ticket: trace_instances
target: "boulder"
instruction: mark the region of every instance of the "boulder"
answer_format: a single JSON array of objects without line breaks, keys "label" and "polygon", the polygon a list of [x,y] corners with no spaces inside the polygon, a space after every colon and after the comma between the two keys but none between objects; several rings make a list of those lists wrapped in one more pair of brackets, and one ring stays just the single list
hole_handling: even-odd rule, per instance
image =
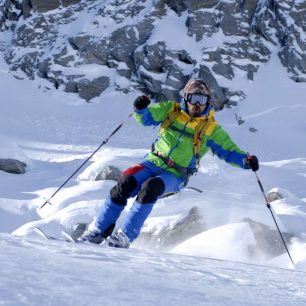
[{"label": "boulder", "polygon": [[282,1],[280,2],[273,2],[272,6],[275,13],[274,24],[277,33],[277,37],[281,47],[279,54],[282,64],[286,67],[290,77],[297,82],[304,82],[306,78],[306,42],[301,33],[305,32],[305,24],[303,20],[305,19],[306,5],[298,1]]},{"label": "boulder", "polygon": [[23,0],[22,3],[22,14],[25,19],[31,16],[32,7],[31,4],[30,0]]},{"label": "boulder", "polygon": [[[135,242],[135,246],[139,245],[144,246],[144,245],[149,248],[157,249],[168,250],[172,248],[176,245],[193,236],[205,230],[205,226],[206,227],[197,207],[192,207],[189,211],[186,216],[176,221],[172,220],[170,215],[169,221],[162,229],[158,228],[158,229],[153,226],[150,226],[150,217],[146,222],[143,229]],[[161,217],[165,224],[166,224],[165,219],[168,217]],[[146,228],[146,224],[148,224],[148,229]]]},{"label": "boulder", "polygon": [[121,170],[114,166],[108,165],[104,167],[103,167],[99,173],[97,175],[94,180],[96,181],[103,180],[111,180],[118,181],[121,175]]},{"label": "boulder", "polygon": [[186,1],[184,0],[162,0],[167,6],[173,10],[179,15],[181,15],[187,8]]},{"label": "boulder", "polygon": [[187,2],[187,7],[190,12],[195,11],[203,9],[211,8],[218,4],[221,1],[217,0],[210,0],[202,1],[194,0],[190,0],[188,1]]},{"label": "boulder", "polygon": [[105,90],[107,89],[110,83],[110,79],[108,77],[102,76],[100,77],[95,79],[91,81],[86,79],[80,80],[77,84],[78,92],[81,98],[85,99],[86,101],[90,101],[92,98],[97,97]]},{"label": "boulder", "polygon": [[109,53],[107,41],[104,39],[94,40],[92,36],[86,35],[80,35],[73,37],[69,37],[68,41],[71,47],[78,52],[78,55],[82,61],[82,63],[89,64],[96,64],[103,65],[107,64],[107,61],[109,57]]},{"label": "boulder", "polygon": [[0,159],[0,170],[10,173],[17,174],[22,174],[26,172],[26,167],[27,167],[26,163],[13,159]]},{"label": "boulder", "polygon": [[47,12],[51,10],[53,10],[57,8],[61,5],[61,1],[59,0],[30,0],[30,4],[34,12],[41,13]]},{"label": "boulder", "polygon": [[[252,248],[250,248],[250,251],[253,256],[264,256],[269,259],[278,256],[286,252],[285,251],[284,246],[281,240],[280,235],[277,229],[270,227],[264,224],[249,218],[244,218],[243,221],[249,224],[253,232],[256,241],[256,245]],[[293,235],[288,233],[282,232],[282,235],[284,239],[286,244],[289,245]]]},{"label": "boulder", "polygon": [[219,19],[217,15],[212,13],[200,10],[201,11],[194,11],[190,13],[188,17],[186,22],[186,26],[188,30],[188,32],[187,32],[189,36],[195,36],[195,38],[197,42],[203,39],[204,35],[209,37],[216,33],[220,27]]},{"label": "boulder", "polygon": [[72,5],[77,4],[81,2],[81,0],[61,0],[62,5],[65,7]]}]

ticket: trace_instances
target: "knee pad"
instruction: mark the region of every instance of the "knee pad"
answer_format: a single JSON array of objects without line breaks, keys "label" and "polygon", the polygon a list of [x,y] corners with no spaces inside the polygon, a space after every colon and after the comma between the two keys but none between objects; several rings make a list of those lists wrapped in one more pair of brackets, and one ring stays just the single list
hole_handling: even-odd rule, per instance
[{"label": "knee pad", "polygon": [[135,190],[137,186],[137,182],[135,178],[133,176],[129,175],[124,175],[119,178],[117,185],[112,188],[110,192],[110,197],[113,202],[119,205],[126,205],[127,201],[127,200],[130,196],[131,193]]},{"label": "knee pad", "polygon": [[143,204],[154,203],[156,202],[159,196],[163,194],[165,189],[165,185],[162,179],[158,177],[153,177],[144,182],[137,196],[136,202]]}]

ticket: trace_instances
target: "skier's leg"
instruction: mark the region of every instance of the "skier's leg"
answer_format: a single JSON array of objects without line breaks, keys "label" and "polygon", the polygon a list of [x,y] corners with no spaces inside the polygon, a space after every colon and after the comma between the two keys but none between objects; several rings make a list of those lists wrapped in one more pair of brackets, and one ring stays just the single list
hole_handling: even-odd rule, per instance
[{"label": "skier's leg", "polygon": [[146,168],[141,165],[137,165],[130,168],[123,172],[117,184],[110,190],[110,194],[106,199],[102,207],[96,222],[96,227],[100,229],[103,234],[107,237],[111,234],[115,226],[116,222],[124,208],[127,203],[127,199],[132,196],[136,194],[140,187],[143,181],[147,180],[152,174],[150,170]]},{"label": "skier's leg", "polygon": [[107,237],[111,234],[115,226],[115,224],[121,213],[123,211],[129,197],[134,196],[140,188],[141,184],[152,175],[152,171],[148,169],[141,165],[137,165],[130,168],[123,172],[116,185],[110,190],[110,194],[106,199],[101,209],[96,221],[94,228],[90,229],[82,234],[82,236],[78,238],[78,242],[83,242],[87,241],[99,244]]},{"label": "skier's leg", "polygon": [[163,172],[163,173],[155,177],[150,178],[144,182],[139,192],[138,193],[137,197],[123,223],[120,227],[123,232],[128,238],[130,242],[137,238],[144,223],[147,218],[152,210],[154,204],[163,193],[173,192],[177,192],[181,187],[183,182],[181,178],[179,178],[172,174],[168,172]]}]

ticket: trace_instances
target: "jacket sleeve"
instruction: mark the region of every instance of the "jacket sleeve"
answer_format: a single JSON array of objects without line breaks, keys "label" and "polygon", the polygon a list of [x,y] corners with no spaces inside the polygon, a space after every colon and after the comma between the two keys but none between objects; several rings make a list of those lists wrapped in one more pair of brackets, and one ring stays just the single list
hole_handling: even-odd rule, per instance
[{"label": "jacket sleeve", "polygon": [[238,166],[244,169],[249,169],[247,165],[243,162],[247,156],[246,152],[242,151],[231,139],[229,135],[222,129],[220,125],[217,124],[214,130],[210,136],[207,142],[207,146],[211,149],[212,152],[218,156],[218,157],[235,166]]},{"label": "jacket sleeve", "polygon": [[170,101],[166,102],[163,102],[155,104],[146,108],[145,109],[134,112],[134,116],[137,121],[141,124],[147,126],[153,125],[156,126],[162,123],[166,118],[169,112],[173,109],[174,109],[174,102]]}]

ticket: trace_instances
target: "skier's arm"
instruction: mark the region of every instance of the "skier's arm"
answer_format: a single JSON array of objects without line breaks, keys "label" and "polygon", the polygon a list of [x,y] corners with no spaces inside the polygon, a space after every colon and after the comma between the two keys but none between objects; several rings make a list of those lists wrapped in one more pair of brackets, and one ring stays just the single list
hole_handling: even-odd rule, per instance
[{"label": "skier's arm", "polygon": [[168,113],[174,108],[174,102],[170,101],[166,102],[164,102],[158,103],[148,107],[142,108],[144,109],[139,110],[135,109],[134,116],[137,121],[143,125],[148,126],[152,125],[156,126],[163,122],[166,118]]},{"label": "skier's arm", "polygon": [[238,166],[244,169],[249,169],[249,166],[245,162],[247,155],[247,153],[243,151],[233,142],[228,134],[222,129],[220,125],[217,124],[214,129],[207,142],[207,146],[211,149],[212,152],[218,156],[218,157],[235,166]]}]

